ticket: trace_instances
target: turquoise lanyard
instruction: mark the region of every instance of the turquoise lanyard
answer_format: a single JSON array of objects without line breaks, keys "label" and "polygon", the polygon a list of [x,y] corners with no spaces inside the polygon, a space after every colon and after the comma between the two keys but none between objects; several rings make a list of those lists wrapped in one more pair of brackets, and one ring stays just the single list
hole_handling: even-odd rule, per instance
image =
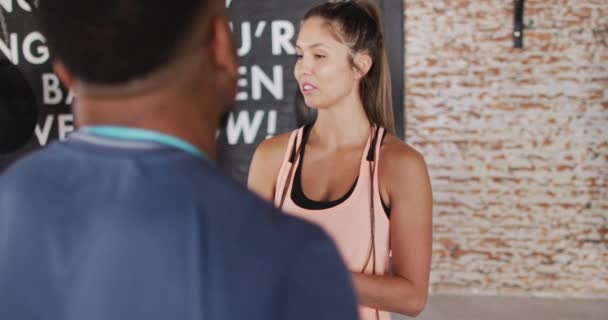
[{"label": "turquoise lanyard", "polygon": [[208,159],[200,149],[189,143],[183,140],[173,136],[154,131],[117,126],[86,126],[79,129],[86,133],[98,136],[122,140],[149,141],[179,149],[201,158]]}]

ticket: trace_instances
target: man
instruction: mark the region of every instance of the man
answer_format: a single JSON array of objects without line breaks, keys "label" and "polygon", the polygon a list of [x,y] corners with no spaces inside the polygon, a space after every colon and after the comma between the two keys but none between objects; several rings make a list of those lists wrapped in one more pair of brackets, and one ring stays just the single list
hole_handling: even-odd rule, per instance
[{"label": "man", "polygon": [[0,177],[0,319],[104,319],[356,319],[356,304],[349,277],[331,240],[318,228],[284,215],[218,172],[213,163],[216,153],[215,135],[220,120],[235,100],[237,72],[237,61],[223,3],[219,0],[178,0],[169,2],[156,0],[41,0],[35,14],[55,56],[54,71],[77,96],[74,111],[79,130],[62,142],[55,143],[15,164]]}]

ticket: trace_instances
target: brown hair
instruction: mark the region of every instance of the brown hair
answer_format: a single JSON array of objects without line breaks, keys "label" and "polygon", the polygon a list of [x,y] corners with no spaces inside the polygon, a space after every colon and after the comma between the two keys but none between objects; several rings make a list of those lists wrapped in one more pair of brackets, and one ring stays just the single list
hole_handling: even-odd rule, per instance
[{"label": "brown hair", "polygon": [[[389,65],[384,44],[383,27],[379,7],[371,0],[353,0],[325,3],[312,8],[305,14],[304,20],[314,17],[319,17],[338,28],[339,37],[354,53],[365,52],[372,58],[373,63],[369,71],[361,80],[359,87],[360,97],[369,121],[385,128],[394,133],[394,121],[392,101],[392,91]],[[356,68],[351,54],[349,58],[352,66]]]}]

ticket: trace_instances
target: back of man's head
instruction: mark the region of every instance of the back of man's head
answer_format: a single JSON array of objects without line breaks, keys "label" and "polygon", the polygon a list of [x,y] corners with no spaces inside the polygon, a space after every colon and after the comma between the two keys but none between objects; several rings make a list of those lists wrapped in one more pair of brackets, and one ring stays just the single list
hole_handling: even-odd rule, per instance
[{"label": "back of man's head", "polygon": [[91,0],[87,1],[77,0],[39,0],[37,14],[40,26],[55,56],[71,74],[84,82],[103,85],[110,85],[128,82],[133,79],[146,76],[172,60],[181,44],[192,31],[198,18],[204,10],[212,5],[217,5],[218,0]]}]

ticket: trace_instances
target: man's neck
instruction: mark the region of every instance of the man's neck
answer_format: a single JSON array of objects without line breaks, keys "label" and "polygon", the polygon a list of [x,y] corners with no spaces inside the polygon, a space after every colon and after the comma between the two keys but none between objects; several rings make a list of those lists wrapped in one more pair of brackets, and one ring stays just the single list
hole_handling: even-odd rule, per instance
[{"label": "man's neck", "polygon": [[123,105],[118,101],[102,102],[80,99],[74,106],[75,122],[78,127],[89,126],[116,126],[141,129],[158,132],[178,138],[192,144],[212,160],[217,159],[217,143],[215,138],[219,123],[219,117],[211,114],[202,115],[197,111],[204,110],[215,110],[211,108],[206,109],[201,106],[194,108],[189,108],[176,101],[174,105],[167,105],[155,103],[146,104],[142,103],[134,104],[127,100]]}]

